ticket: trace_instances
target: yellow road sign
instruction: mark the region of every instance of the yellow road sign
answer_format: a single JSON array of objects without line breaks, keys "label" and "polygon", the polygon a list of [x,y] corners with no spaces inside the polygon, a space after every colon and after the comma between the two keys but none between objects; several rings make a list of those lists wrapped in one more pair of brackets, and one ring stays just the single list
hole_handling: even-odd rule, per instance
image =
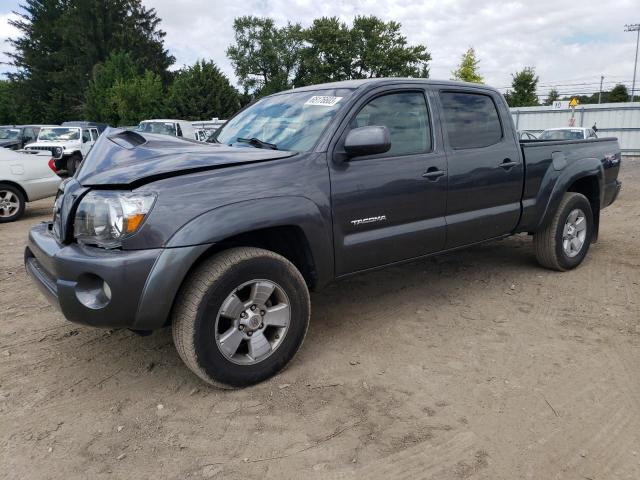
[{"label": "yellow road sign", "polygon": [[579,103],[577,99],[575,97],[570,100],[569,105],[571,107],[576,107]]}]

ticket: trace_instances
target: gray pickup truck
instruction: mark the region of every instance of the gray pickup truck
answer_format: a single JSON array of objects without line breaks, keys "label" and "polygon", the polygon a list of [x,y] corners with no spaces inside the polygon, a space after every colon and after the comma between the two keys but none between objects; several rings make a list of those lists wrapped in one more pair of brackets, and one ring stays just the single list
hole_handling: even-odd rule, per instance
[{"label": "gray pickup truck", "polygon": [[303,342],[311,316],[309,291],[353,274],[524,232],[532,234],[534,253],[542,267],[563,271],[578,266],[597,237],[601,209],[611,204],[619,193],[620,150],[616,138],[566,141],[519,141],[505,99],[495,90],[481,85],[414,79],[373,79],[318,85],[279,93],[259,100],[233,117],[204,144],[165,136],[111,129],[101,136],[75,176],[64,182],[56,199],[52,221],[32,228],[25,253],[25,267],[48,298],[72,321],[100,327],[126,327],[141,333],[171,325],[176,348],[187,366],[207,383],[231,387],[247,386],[273,376],[290,361]]}]

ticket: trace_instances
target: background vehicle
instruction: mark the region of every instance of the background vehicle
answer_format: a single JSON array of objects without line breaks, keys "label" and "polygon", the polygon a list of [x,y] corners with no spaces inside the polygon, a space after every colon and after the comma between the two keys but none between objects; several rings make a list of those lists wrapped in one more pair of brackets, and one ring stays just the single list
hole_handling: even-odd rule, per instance
[{"label": "background vehicle", "polygon": [[53,168],[53,160],[49,152],[18,152],[7,149],[0,149],[0,223],[11,222],[19,219],[24,213],[26,203],[55,195],[61,180]]},{"label": "background vehicle", "polygon": [[542,266],[561,271],[578,267],[598,233],[600,210],[613,202],[619,191],[620,149],[616,139],[534,142],[519,142],[505,99],[495,90],[483,85],[415,79],[370,79],[306,87],[266,97],[234,116],[211,139],[211,145],[146,133],[109,130],[101,137],[83,169],[66,183],[58,197],[52,223],[33,227],[25,254],[26,268],[44,293],[73,322],[150,331],[171,323],[175,345],[183,361],[206,382],[231,386],[246,386],[269,378],[286,365],[302,344],[311,317],[309,291],[345,276],[523,232],[532,232],[535,255]]},{"label": "background vehicle", "polygon": [[85,128],[93,128],[97,129],[99,135],[109,126],[104,123],[85,121],[68,121],[62,123],[61,126],[75,126]]},{"label": "background vehicle", "polygon": [[519,139],[522,140],[537,140],[538,138],[536,135],[530,132],[526,131],[518,131],[517,134]]},{"label": "background vehicle", "polygon": [[40,125],[17,125],[19,126],[0,127],[0,147],[8,148],[12,150],[18,150],[23,148],[30,143],[35,142],[38,136],[40,129],[44,126]]},{"label": "background vehicle", "polygon": [[190,122],[182,120],[162,119],[154,119],[150,120],[145,120],[140,123],[137,128],[136,131],[144,133],[150,133],[168,135],[193,140],[198,140],[194,127]]},{"label": "background vehicle", "polygon": [[86,156],[98,138],[99,134],[97,127],[92,127],[84,128],[76,126],[60,126],[58,127],[46,127],[41,129],[37,141],[27,146],[25,150],[36,151],[49,151],[54,155],[56,172],[61,176],[72,176],[79,167],[82,161]]},{"label": "background vehicle", "polygon": [[572,128],[553,128],[544,130],[537,138],[541,140],[576,140],[583,139],[598,138],[594,130],[590,128],[578,127]]},{"label": "background vehicle", "polygon": [[192,124],[195,130],[195,136],[198,141],[205,141],[219,129],[226,121],[226,120],[215,118],[211,119],[211,120],[192,122]]}]

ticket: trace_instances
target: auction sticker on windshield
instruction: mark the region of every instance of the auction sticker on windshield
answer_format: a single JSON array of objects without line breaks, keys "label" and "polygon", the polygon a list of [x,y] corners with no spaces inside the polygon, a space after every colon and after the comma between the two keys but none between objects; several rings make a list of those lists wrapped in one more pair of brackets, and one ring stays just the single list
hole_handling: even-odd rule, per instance
[{"label": "auction sticker on windshield", "polygon": [[305,102],[305,105],[334,106],[344,97],[330,96],[314,96]]}]

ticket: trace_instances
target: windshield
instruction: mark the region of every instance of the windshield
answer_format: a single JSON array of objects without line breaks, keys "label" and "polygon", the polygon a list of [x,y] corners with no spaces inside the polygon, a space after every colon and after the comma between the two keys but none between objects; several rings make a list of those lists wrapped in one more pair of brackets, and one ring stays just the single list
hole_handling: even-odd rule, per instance
[{"label": "windshield", "polygon": [[244,110],[234,117],[212,137],[209,141],[241,146],[258,145],[257,141],[248,144],[247,139],[257,139],[264,143],[273,144],[280,150],[305,151],[312,149],[325,127],[351,94],[352,89],[329,89],[324,90],[284,93],[265,98]]},{"label": "windshield", "polygon": [[169,135],[176,136],[176,128],[173,122],[141,122],[136,129],[136,131],[144,132],[149,133]]},{"label": "windshield", "polygon": [[546,140],[567,140],[584,139],[584,135],[582,130],[576,129],[563,129],[559,130],[546,130],[540,135],[539,139]]},{"label": "windshield", "polygon": [[0,129],[0,139],[5,140],[10,139],[14,139],[18,138],[20,131],[19,129],[10,129],[2,128],[4,129]]},{"label": "windshield", "polygon": [[38,137],[38,141],[61,141],[80,140],[80,129],[78,128],[55,127],[55,128],[42,128]]}]

